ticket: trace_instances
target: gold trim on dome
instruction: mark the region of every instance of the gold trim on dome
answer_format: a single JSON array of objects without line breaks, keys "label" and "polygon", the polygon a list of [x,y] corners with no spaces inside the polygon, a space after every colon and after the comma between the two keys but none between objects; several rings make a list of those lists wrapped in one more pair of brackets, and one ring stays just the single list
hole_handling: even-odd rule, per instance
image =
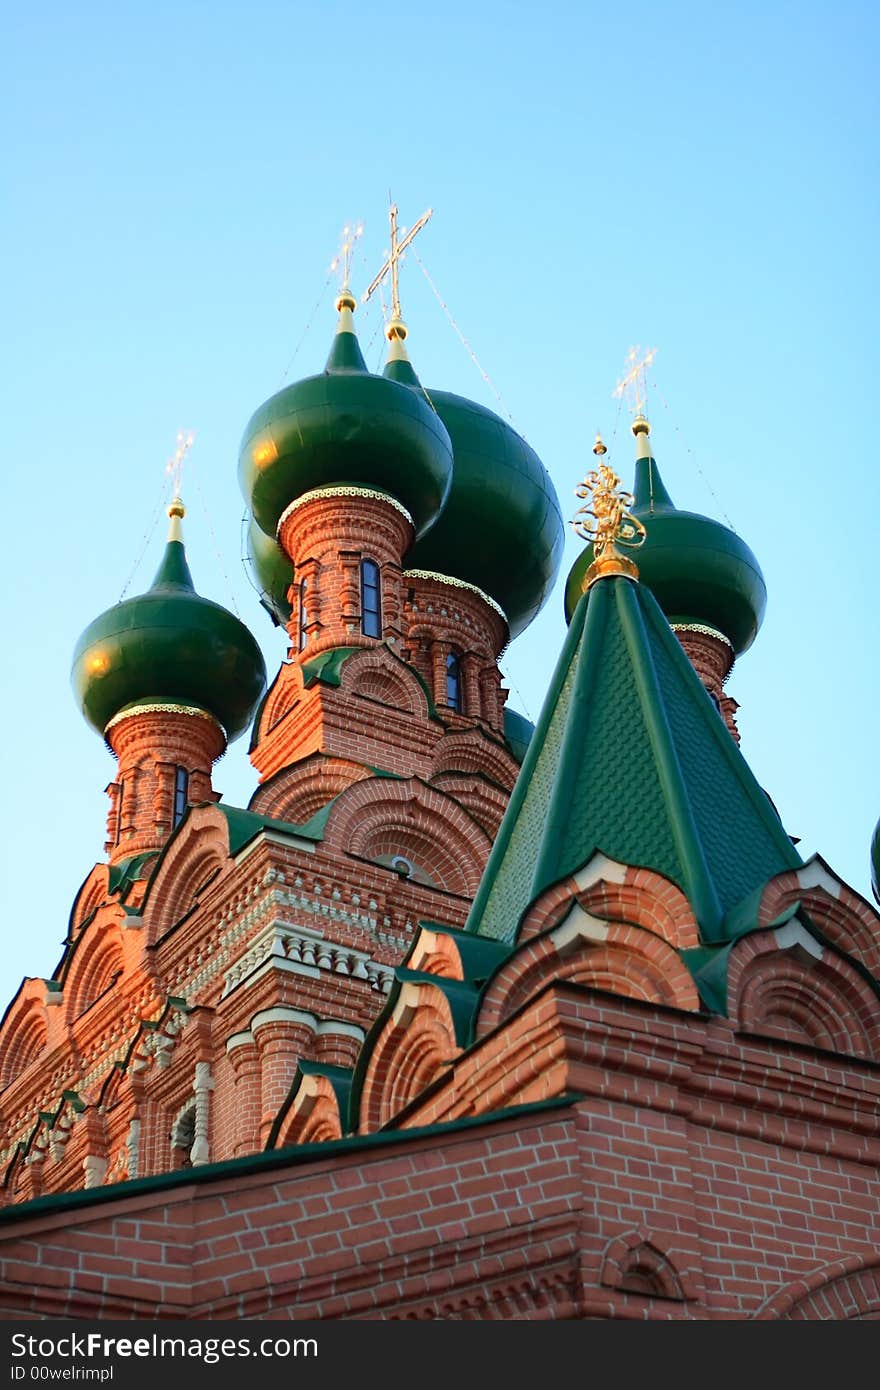
[{"label": "gold trim on dome", "polygon": [[329,486],[312,489],[290,503],[281,514],[276,529],[276,538],[285,520],[298,509],[312,501],[334,497],[356,497],[379,501],[387,504],[401,514],[414,527],[413,517],[407,509],[389,494],[365,487],[353,486]]},{"label": "gold trim on dome", "polygon": [[717,629],[709,625],[695,622],[691,623],[671,622],[669,627],[676,632],[692,632],[713,637],[720,641],[733,651],[733,645],[727,637]]},{"label": "gold trim on dome", "polygon": [[184,704],[176,702],[150,702],[139,704],[133,707],[122,710],[109,720],[104,730],[105,737],[110,729],[128,719],[141,714],[158,713],[184,714],[207,720],[215,725],[226,736],[225,731],[214,715],[198,706]]},{"label": "gold trim on dome", "polygon": [[507,616],[503,609],[495,600],[479,587],[469,582],[442,573],[421,569],[408,569],[403,571],[404,578],[411,578],[438,581],[469,592],[477,596],[502,617],[507,624]]}]

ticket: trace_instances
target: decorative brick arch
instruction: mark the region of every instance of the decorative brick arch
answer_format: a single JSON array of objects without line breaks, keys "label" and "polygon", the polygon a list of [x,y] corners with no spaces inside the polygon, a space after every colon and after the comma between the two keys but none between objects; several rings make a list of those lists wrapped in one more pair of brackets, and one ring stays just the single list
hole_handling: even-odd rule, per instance
[{"label": "decorative brick arch", "polygon": [[880,1259],[874,1250],[866,1254],[853,1256],[822,1267],[780,1290],[760,1309],[755,1318],[759,1320],[880,1320]]},{"label": "decorative brick arch", "polygon": [[519,767],[512,755],[499,745],[490,741],[477,730],[449,732],[437,745],[433,753],[430,776],[431,780],[445,772],[477,774],[488,778],[510,793],[519,773]]},{"label": "decorative brick arch", "polygon": [[75,935],[82,925],[96,909],[110,897],[109,880],[109,866],[104,862],[95,865],[86,878],[80,888],[71,911],[69,927],[71,936]]},{"label": "decorative brick arch", "polygon": [[549,982],[561,980],[683,1010],[699,1011],[700,1005],[695,983],[675,950],[656,935],[629,924],[602,921],[585,913],[576,903],[555,930],[527,942],[506,961],[488,985],[482,1001],[475,1034],[481,1038],[538,993]]},{"label": "decorative brick arch", "polygon": [[302,825],[343,791],[356,782],[367,778],[372,774],[361,765],[347,759],[328,757],[318,752],[278,773],[260,787],[252,798],[249,809],[261,815]]},{"label": "decorative brick arch", "polygon": [[394,1007],[374,1042],[366,1066],[360,1099],[358,1131],[362,1133],[370,1133],[380,1129],[427,1087],[461,1051],[456,1041],[454,1024],[448,1000],[439,988],[423,982],[408,981],[402,986]]},{"label": "decorative brick arch", "polygon": [[118,917],[114,914],[111,918],[109,914],[103,921],[96,921],[80,939],[79,948],[73,956],[64,980],[64,1008],[67,1024],[72,1024],[108,990],[125,969],[125,956],[122,931]]},{"label": "decorative brick arch", "polygon": [[198,900],[202,889],[230,864],[227,822],[223,813],[210,806],[190,807],[178,831],[169,840],[162,854],[144,904],[143,916],[148,944],[153,945],[176,922],[193,908]]},{"label": "decorative brick arch", "polygon": [[46,1048],[48,1040],[48,1027],[44,1002],[45,984],[42,980],[28,979],[22,985],[18,997],[7,1015],[0,1029],[0,1088],[9,1085],[37,1059]]},{"label": "decorative brick arch", "polygon": [[682,1301],[697,1297],[697,1291],[690,1276],[679,1271],[658,1238],[643,1227],[614,1238],[606,1248],[601,1263],[600,1284],[619,1291]]},{"label": "decorative brick arch", "polygon": [[346,661],[342,669],[341,688],[345,694],[406,712],[421,721],[427,720],[430,714],[428,697],[421,681],[412,669],[390,653],[387,648],[379,647],[366,648]]},{"label": "decorative brick arch", "polygon": [[401,779],[371,778],[353,785],[339,797],[328,818],[324,842],[338,850],[374,860],[387,855],[403,855],[424,870],[439,887],[462,896],[474,896],[492,844],[487,834],[457,802],[416,778]]},{"label": "decorative brick arch", "polygon": [[475,821],[495,840],[509,800],[508,792],[494,782],[478,774],[443,772],[431,777],[432,784],[466,808]]},{"label": "decorative brick arch", "polygon": [[688,900],[679,888],[667,878],[651,870],[610,860],[600,851],[581,870],[545,890],[524,913],[517,938],[521,943],[554,927],[566,916],[575,900],[588,913],[604,920],[625,923],[640,927],[662,938],[678,951],[700,945],[699,930]]},{"label": "decorative brick arch", "polygon": [[741,940],[731,952],[728,970],[728,1004],[730,1016],[739,1032],[763,1034],[858,1057],[877,1059],[880,1054],[880,1000],[857,970],[834,951],[821,947],[796,920],[780,930],[752,933]]},{"label": "decorative brick arch", "polygon": [[303,696],[303,685],[301,669],[298,662],[282,665],[275,680],[270,687],[259,714],[257,728],[255,732],[255,743],[261,742],[292,709]]},{"label": "decorative brick arch", "polygon": [[316,1074],[303,1076],[280,1128],[274,1148],[307,1143],[325,1142],[342,1138],[343,1130],[337,1095],[332,1084],[326,1077]]},{"label": "decorative brick arch", "polygon": [[815,855],[798,870],[785,871],[768,882],[761,897],[758,918],[760,926],[768,926],[795,903],[800,903],[827,939],[841,951],[854,956],[875,976],[880,976],[880,913],[839,879],[819,855]]},{"label": "decorative brick arch", "polygon": [[433,931],[423,926],[419,931],[406,962],[407,968],[451,980],[463,981],[464,973],[460,952],[453,938],[444,933]]}]

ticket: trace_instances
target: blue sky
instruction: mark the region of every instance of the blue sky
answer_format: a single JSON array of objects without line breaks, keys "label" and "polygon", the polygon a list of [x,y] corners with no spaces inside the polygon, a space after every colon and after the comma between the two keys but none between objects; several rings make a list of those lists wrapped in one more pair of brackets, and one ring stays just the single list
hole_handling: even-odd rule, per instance
[{"label": "blue sky", "polygon": [[[465,393],[510,416],[546,462],[568,518],[598,425],[612,446],[611,461],[629,477],[633,445],[611,394],[631,345],[658,347],[649,400],[657,459],[676,502],[729,520],[757,553],[768,583],[767,621],[727,687],[741,703],[742,749],[806,854],[818,850],[857,891],[869,894],[868,844],[878,814],[876,463],[878,144],[875,5],[741,4],[446,3],[443,7],[265,3],[47,4],[6,8],[0,45],[3,481],[7,521],[2,555],[7,655],[3,676],[5,913],[0,996],[5,1003],[24,974],[49,975],[58,959],[73,894],[101,851],[112,759],[78,714],[69,686],[70,653],[83,626],[117,600],[141,553],[129,594],[148,586],[160,555],[166,518],[150,530],[178,429],[197,432],[184,480],[188,550],[198,588],[239,611],[260,641],[273,674],[285,645],[264,616],[241,564],[237,445],[252,410],[290,376],[321,369],[334,327],[327,271],[346,219],[364,219],[352,287],[362,293],[386,249],[389,188],[407,225],[433,205],[418,253],[503,401],[499,402],[460,343],[413,257],[404,266],[402,295],[413,361],[426,385]],[[558,586],[541,616],[504,659],[513,704],[535,718],[563,636],[562,585],[579,544],[571,534]],[[255,786],[242,739],[217,767],[214,785],[242,806]],[[370,304],[358,320],[370,366],[380,364],[379,309]]]}]

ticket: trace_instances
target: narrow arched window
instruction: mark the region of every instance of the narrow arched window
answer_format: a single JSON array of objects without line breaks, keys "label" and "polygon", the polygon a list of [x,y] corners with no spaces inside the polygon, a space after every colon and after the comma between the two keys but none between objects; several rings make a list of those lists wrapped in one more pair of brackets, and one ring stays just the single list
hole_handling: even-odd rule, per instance
[{"label": "narrow arched window", "polygon": [[380,570],[378,564],[370,559],[362,559],[360,568],[361,586],[362,630],[364,635],[377,638],[381,636],[381,613]]},{"label": "narrow arched window", "polygon": [[182,819],[187,806],[189,775],[185,768],[178,765],[175,769],[173,810],[172,819],[172,829],[176,828]]},{"label": "narrow arched window", "polygon": [[455,654],[451,652],[446,659],[446,702],[449,707],[458,712],[462,711],[460,658]]},{"label": "narrow arched window", "polygon": [[303,578],[300,583],[299,590],[299,650],[302,651],[306,647],[308,639],[307,626],[308,617],[307,610],[307,579]]}]

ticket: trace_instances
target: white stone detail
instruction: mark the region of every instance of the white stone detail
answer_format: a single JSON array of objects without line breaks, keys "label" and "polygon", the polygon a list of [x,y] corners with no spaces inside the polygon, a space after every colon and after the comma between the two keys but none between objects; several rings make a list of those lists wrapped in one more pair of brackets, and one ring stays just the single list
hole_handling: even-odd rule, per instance
[{"label": "white stone detail", "polygon": [[794,919],[775,931],[774,938],[781,950],[789,950],[800,946],[804,951],[817,960],[822,960],[824,953],[823,947],[809,934],[801,923]]},{"label": "white stone detail", "polygon": [[358,1026],[341,1020],[329,1019],[318,1022],[316,1030],[316,1035],[336,1035],[350,1037],[359,1042],[363,1041],[366,1035],[364,1030]]},{"label": "white stone detail", "polygon": [[611,932],[609,924],[584,911],[576,902],[563,921],[550,933],[550,937],[559,952],[581,937],[594,941],[605,941]]},{"label": "white stone detail", "polygon": [[106,1159],[97,1155],[88,1155],[83,1159],[84,1181],[84,1189],[97,1188],[103,1184],[107,1172],[108,1164]]},{"label": "white stone detail", "polygon": [[623,884],[625,880],[628,866],[610,859],[601,852],[597,852],[585,865],[572,876],[579,890],[583,890],[600,881]]},{"label": "white stone detail", "polygon": [[841,898],[841,885],[828,871],[815,855],[803,867],[796,871],[796,877],[799,885],[802,889],[821,888],[837,901]]},{"label": "white stone detail", "polygon": [[[327,941],[321,930],[297,926],[276,920],[262,929],[243,955],[226,971],[221,998],[225,998],[244,981],[262,977],[267,967],[315,978],[322,973],[333,973],[370,982],[372,988],[388,993],[392,969],[374,962],[368,953]],[[328,916],[337,911],[323,904]],[[388,974],[387,986],[384,978]]]},{"label": "white stone detail", "polygon": [[206,1062],[197,1062],[195,1068],[195,1078],[194,1082],[195,1104],[194,1138],[190,1153],[191,1164],[195,1167],[210,1162],[209,1122],[210,1093],[214,1088],[210,1065]]},{"label": "white stone detail", "polygon": [[261,1011],[254,1016],[250,1023],[250,1031],[255,1035],[262,1027],[275,1022],[291,1022],[307,1028],[314,1033],[317,1028],[317,1020],[313,1014],[283,1005],[269,1008]]},{"label": "white stone detail", "polygon": [[139,1176],[140,1160],[140,1137],[141,1123],[139,1119],[133,1118],[130,1123],[127,1142],[128,1164],[128,1177],[134,1179]]}]

